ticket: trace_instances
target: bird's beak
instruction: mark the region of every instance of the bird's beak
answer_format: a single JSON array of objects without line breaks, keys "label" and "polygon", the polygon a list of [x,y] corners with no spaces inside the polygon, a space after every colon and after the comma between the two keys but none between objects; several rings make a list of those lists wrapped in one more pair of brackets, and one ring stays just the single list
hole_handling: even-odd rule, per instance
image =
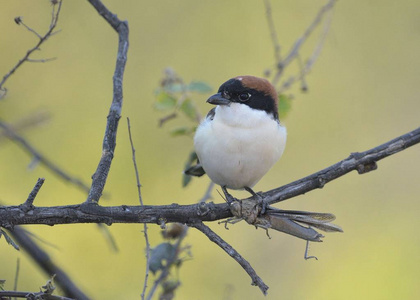
[{"label": "bird's beak", "polygon": [[221,93],[218,93],[213,95],[206,101],[209,103],[215,105],[228,105],[232,102],[230,100],[223,97]]}]

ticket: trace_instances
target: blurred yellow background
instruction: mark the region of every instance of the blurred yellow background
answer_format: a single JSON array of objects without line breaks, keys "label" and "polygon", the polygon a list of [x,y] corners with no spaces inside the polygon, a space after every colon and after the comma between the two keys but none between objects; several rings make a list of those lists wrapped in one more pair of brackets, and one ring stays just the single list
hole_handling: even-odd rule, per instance
[{"label": "blurred yellow background", "polygon": [[[261,76],[266,68],[273,65],[273,50],[262,1],[113,1],[104,3],[122,19],[128,20],[130,28],[130,45],[124,84],[124,102],[115,155],[105,190],[111,195],[110,200],[101,200],[103,205],[138,205],[138,200],[125,117],[130,117],[140,172],[144,204],[154,205],[175,203],[190,204],[201,198],[209,182],[207,178],[195,179],[185,190],[181,186],[181,176],[185,160],[193,145],[190,137],[171,138],[168,133],[173,125],[188,121],[176,121],[160,130],[156,124],[162,114],[153,109],[154,93],[166,67],[173,67],[185,81],[204,80],[216,90],[221,83],[234,76],[247,74]],[[335,8],[330,32],[320,57],[307,78],[309,93],[300,93],[298,84],[288,92],[294,95],[292,110],[283,122],[288,127],[288,142],[284,156],[254,189],[265,191],[303,177],[344,159],[352,152],[367,150],[420,126],[420,1],[338,1]],[[420,295],[420,239],[418,234],[420,207],[420,145],[379,162],[377,171],[361,176],[353,172],[317,190],[277,205],[282,208],[334,213],[344,234],[327,234],[323,244],[311,244],[310,254],[318,257],[319,261],[303,259],[305,242],[277,232],[271,232],[272,240],[267,239],[265,232],[240,223],[227,230],[216,223],[209,225],[247,259],[270,287],[268,299],[418,299]],[[6,98],[0,101],[0,118],[11,123],[40,111],[48,111],[52,117],[47,123],[22,133],[34,146],[64,169],[89,183],[100,157],[106,118],[112,97],[112,82],[117,46],[117,35],[86,1],[64,1],[58,27],[63,30],[46,43],[34,58],[58,57],[50,63],[26,64],[5,84],[9,91]],[[25,226],[60,249],[40,244],[92,299],[138,299],[142,289],[145,264],[142,225],[114,225],[109,228],[118,243],[119,253],[113,253],[95,225]],[[184,243],[192,246],[193,260],[185,262],[179,272],[182,285],[177,292],[177,299],[263,299],[260,289],[250,286],[250,279],[237,263],[199,232],[191,229]],[[3,139],[0,144],[0,200],[2,204],[17,205],[24,202],[39,176],[47,179],[35,201],[38,206],[76,204],[85,200],[86,195],[71,185],[63,182],[42,166],[28,170],[31,158],[13,143]],[[50,1],[3,1],[0,14],[0,74],[6,74],[36,41],[35,37],[12,20],[21,15],[25,23],[43,33],[49,25],[51,12]],[[313,19],[324,1],[290,1],[272,1],[273,15],[284,55]],[[18,290],[35,291],[48,279],[24,253],[16,251],[0,239],[0,279],[6,279],[6,289],[12,289],[17,257],[21,258]],[[152,246],[162,242],[158,226],[149,225]],[[303,58],[310,54],[317,41],[318,30],[303,48]],[[204,115],[211,107],[205,103],[207,95],[194,98]],[[222,202],[221,197],[214,190],[213,201]],[[235,192],[238,197],[248,197],[247,192]]]}]

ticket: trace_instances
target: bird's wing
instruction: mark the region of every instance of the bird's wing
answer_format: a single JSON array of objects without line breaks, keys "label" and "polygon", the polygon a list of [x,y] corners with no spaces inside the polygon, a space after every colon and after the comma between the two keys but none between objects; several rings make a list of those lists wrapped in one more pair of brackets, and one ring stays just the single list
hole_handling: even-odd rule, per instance
[{"label": "bird's wing", "polygon": [[208,113],[206,117],[206,119],[208,119],[213,120],[213,119],[215,115],[215,113],[216,107],[215,107],[211,109]]},{"label": "bird's wing", "polygon": [[205,174],[204,168],[203,170],[201,163],[200,165],[199,161],[196,165],[191,166],[185,170],[184,169],[184,174],[191,176],[193,176],[200,177]]}]

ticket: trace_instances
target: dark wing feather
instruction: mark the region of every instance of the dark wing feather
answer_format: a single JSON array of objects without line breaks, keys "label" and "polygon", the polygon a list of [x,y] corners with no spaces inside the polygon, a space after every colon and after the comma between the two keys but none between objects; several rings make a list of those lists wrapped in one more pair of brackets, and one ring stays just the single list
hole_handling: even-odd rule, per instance
[{"label": "dark wing feather", "polygon": [[200,177],[204,175],[205,173],[205,172],[200,163],[197,163],[197,164],[190,167],[184,171],[184,174],[191,176],[195,176]]}]

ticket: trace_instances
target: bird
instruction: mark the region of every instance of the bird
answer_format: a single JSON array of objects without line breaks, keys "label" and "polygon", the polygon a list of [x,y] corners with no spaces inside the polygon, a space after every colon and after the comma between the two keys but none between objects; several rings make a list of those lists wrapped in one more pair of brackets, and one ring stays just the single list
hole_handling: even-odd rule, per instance
[{"label": "bird", "polygon": [[267,79],[247,75],[232,78],[223,83],[219,88],[217,93],[208,98],[207,103],[215,105],[209,112],[206,117],[197,128],[194,138],[194,146],[198,159],[198,164],[185,171],[188,175],[202,176],[205,172],[213,182],[221,186],[227,197],[229,195],[226,189],[241,190],[246,190],[254,196],[258,196],[252,189],[279,159],[284,151],[287,138],[287,132],[285,126],[281,124],[279,119],[277,93],[273,85]]}]

